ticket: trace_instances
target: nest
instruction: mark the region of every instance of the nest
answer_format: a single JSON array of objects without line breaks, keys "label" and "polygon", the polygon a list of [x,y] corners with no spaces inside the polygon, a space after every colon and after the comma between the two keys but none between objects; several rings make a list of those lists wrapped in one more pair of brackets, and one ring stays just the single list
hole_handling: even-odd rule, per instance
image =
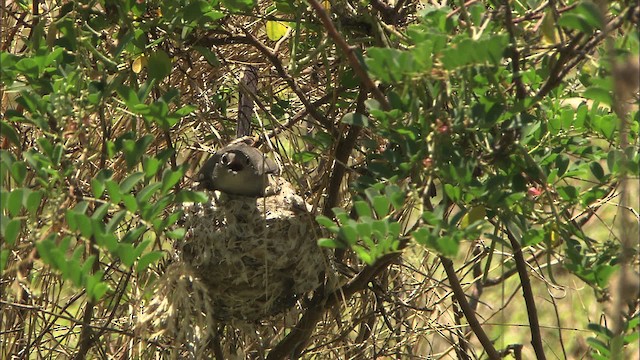
[{"label": "nest", "polygon": [[209,203],[189,206],[185,211],[187,233],[183,241],[176,245],[174,260],[159,280],[154,298],[141,322],[151,327],[156,335],[170,335],[176,343],[187,344],[210,337],[213,322],[235,322],[254,323],[284,312],[294,306],[323,283],[327,266],[325,255],[317,246],[319,230],[312,215],[306,210],[306,204],[284,180],[279,179],[281,191],[276,195],[259,199],[213,193]]}]

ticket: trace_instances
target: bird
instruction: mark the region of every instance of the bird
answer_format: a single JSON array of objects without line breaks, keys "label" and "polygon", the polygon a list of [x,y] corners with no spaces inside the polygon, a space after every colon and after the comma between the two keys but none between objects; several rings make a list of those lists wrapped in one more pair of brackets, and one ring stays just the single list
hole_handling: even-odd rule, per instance
[{"label": "bird", "polygon": [[270,187],[269,175],[279,176],[280,172],[279,168],[273,160],[266,157],[264,153],[254,147],[244,144],[238,144],[224,147],[213,154],[204,164],[200,170],[197,179],[202,187],[208,190],[218,190],[226,194],[254,197],[261,197],[272,195]]}]

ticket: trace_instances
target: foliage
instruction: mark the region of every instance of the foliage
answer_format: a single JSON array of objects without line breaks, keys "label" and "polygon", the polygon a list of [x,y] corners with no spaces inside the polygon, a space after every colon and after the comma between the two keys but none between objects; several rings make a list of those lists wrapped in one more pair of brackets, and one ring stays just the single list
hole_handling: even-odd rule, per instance
[{"label": "foliage", "polygon": [[[334,292],[318,293],[300,310],[320,324],[313,336],[314,323],[281,330],[271,343],[258,346],[272,358],[285,354],[346,358],[419,353],[425,340],[417,329],[407,329],[416,346],[404,345],[394,336],[419,309],[441,306],[441,299],[426,305],[426,289],[488,318],[496,314],[479,306],[483,289],[515,281],[525,296],[499,300],[526,308],[532,338],[541,333],[535,306],[544,306],[529,284],[533,278],[543,279],[538,289],[563,288],[566,275],[579,279],[604,303],[625,305],[611,312],[598,307],[600,319],[571,325],[592,332],[587,351],[593,358],[620,358],[637,350],[639,300],[636,293],[624,290],[637,285],[638,226],[637,180],[640,175],[638,91],[638,6],[635,2],[574,0],[559,4],[535,0],[523,3],[489,1],[395,2],[391,5],[379,0],[319,2],[224,0],[115,1],[46,3],[18,1],[3,5],[1,66],[0,253],[2,306],[12,310],[0,321],[3,332],[16,329],[2,347],[2,358],[44,345],[80,357],[127,348],[127,340],[110,339],[107,348],[97,345],[117,327],[114,317],[129,320],[148,297],[168,249],[188,231],[180,226],[183,204],[208,201],[206,194],[191,190],[190,178],[210,148],[233,140],[237,83],[244,63],[260,67],[261,77],[254,122],[261,143],[269,143],[288,167],[284,174],[321,212],[316,221],[326,230],[318,245],[335,250],[335,263],[352,271]],[[464,331],[481,336],[479,329],[449,325],[446,338],[459,358],[479,357],[483,348]],[[559,338],[553,345],[524,341],[525,354],[542,358],[541,352],[566,353],[562,314],[552,320]],[[455,259],[458,277],[473,284],[469,304],[441,284],[461,283],[448,272],[446,281],[435,269]],[[353,319],[346,337],[334,338],[343,325],[321,316],[332,307]],[[134,355],[145,358],[167,353],[155,343]],[[64,320],[71,330],[61,342],[50,328]],[[460,326],[461,314],[448,308],[439,320],[455,318]],[[145,342],[123,325],[114,332]],[[335,341],[346,342],[334,355],[326,346]],[[299,349],[312,338],[316,350]],[[34,322],[21,321],[29,308]],[[439,286],[435,291],[426,284],[435,279]],[[486,321],[484,332],[498,331]]]}]

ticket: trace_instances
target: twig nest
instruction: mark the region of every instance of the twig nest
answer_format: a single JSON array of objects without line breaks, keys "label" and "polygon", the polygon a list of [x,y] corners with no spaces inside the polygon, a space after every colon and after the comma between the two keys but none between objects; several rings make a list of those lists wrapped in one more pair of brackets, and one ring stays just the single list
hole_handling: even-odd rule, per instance
[{"label": "twig nest", "polygon": [[216,194],[208,204],[195,206],[185,212],[187,233],[182,243],[178,244],[178,260],[192,267],[193,273],[206,288],[210,297],[214,316],[218,320],[236,320],[253,321],[262,319],[281,312],[293,306],[299,297],[318,288],[323,280],[326,266],[324,254],[317,246],[318,228],[312,216],[306,210],[305,203],[283,179],[279,182],[280,192],[276,195],[263,198],[256,198]]}]

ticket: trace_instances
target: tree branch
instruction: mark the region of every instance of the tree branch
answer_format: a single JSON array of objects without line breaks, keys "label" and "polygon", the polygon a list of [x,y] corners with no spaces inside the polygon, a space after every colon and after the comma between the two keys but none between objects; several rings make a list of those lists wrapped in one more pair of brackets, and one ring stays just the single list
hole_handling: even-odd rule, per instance
[{"label": "tree branch", "polygon": [[386,98],[370,78],[357,57],[352,47],[342,38],[332,22],[328,14],[322,5],[316,0],[308,0],[309,4],[313,7],[328,33],[328,34],[335,42],[338,47],[343,51],[354,71],[366,88],[382,106],[384,110],[389,110],[390,106]]},{"label": "tree branch", "polygon": [[407,244],[407,240],[402,240],[399,246],[399,251],[394,253],[388,254],[380,258],[373,264],[365,267],[352,279],[348,283],[328,294],[317,292],[309,303],[313,304],[307,309],[298,323],[285,338],[274,347],[267,356],[267,360],[273,360],[282,359],[288,356],[299,355],[306,345],[316,326],[326,311],[345,302],[358,292],[366,289],[370,281],[400,257],[401,251]]},{"label": "tree branch", "polygon": [[505,228],[505,231],[510,241],[513,251],[513,255],[519,275],[521,283],[531,330],[531,342],[538,360],[545,360],[546,358],[543,346],[535,301],[528,274],[527,267],[522,251],[522,248],[519,242],[509,230]]},{"label": "tree branch", "polygon": [[292,90],[298,97],[305,107],[308,113],[317,121],[328,130],[335,134],[335,129],[332,122],[330,121],[316,109],[306,96],[303,90],[299,86],[294,79],[284,68],[277,54],[275,53],[260,41],[252,34],[248,30],[244,29],[243,30],[250,44],[254,46],[258,50],[271,62],[282,79],[284,79]]},{"label": "tree branch", "polygon": [[466,299],[466,296],[461,286],[454,269],[452,260],[443,256],[439,256],[441,262],[446,272],[456,300],[460,306],[471,328],[487,353],[488,357],[495,360],[500,359],[500,356],[489,338],[484,331],[475,314],[475,312],[471,307]]}]

